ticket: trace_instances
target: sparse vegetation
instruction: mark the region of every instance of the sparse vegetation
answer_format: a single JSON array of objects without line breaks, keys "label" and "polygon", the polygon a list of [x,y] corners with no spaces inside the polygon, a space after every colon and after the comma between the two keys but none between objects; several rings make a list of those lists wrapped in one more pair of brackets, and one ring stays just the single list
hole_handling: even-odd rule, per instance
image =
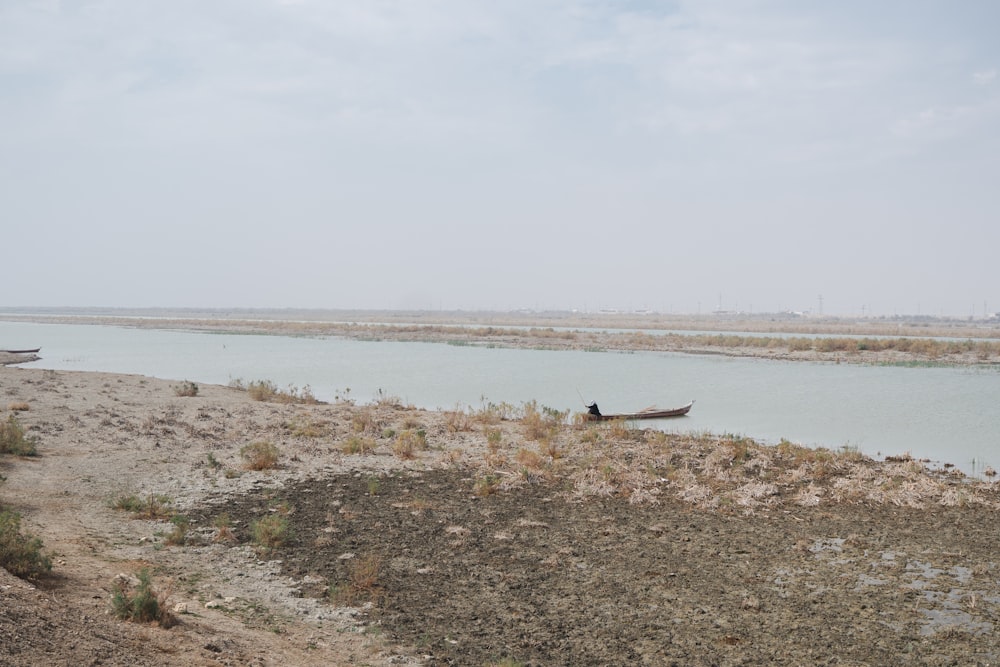
[{"label": "sparse vegetation", "polygon": [[173,389],[176,396],[181,397],[194,397],[198,395],[199,391],[199,387],[196,383],[186,380],[181,383],[181,384],[174,387]]},{"label": "sparse vegetation", "polygon": [[245,446],[241,448],[240,453],[245,462],[245,466],[248,470],[257,471],[269,470],[277,467],[280,454],[277,446],[270,442],[266,441],[257,441]]},{"label": "sparse vegetation", "polygon": [[168,628],[175,624],[176,620],[168,608],[167,601],[168,596],[159,594],[154,590],[148,569],[144,568],[138,572],[137,577],[138,583],[134,585],[121,578],[116,581],[111,603],[112,613],[117,618],[139,623],[157,622],[161,627]]},{"label": "sparse vegetation", "polygon": [[283,424],[284,428],[290,432],[294,437],[313,438],[318,438],[327,434],[329,425],[327,421],[313,418],[311,415],[299,415],[289,421]]},{"label": "sparse vegetation", "polygon": [[187,517],[178,514],[171,517],[170,521],[173,526],[172,530],[165,538],[164,543],[169,546],[182,546],[185,544],[190,526],[190,521]]},{"label": "sparse vegetation", "polygon": [[0,454],[9,454],[17,456],[37,456],[37,440],[33,437],[25,435],[24,429],[15,415],[11,413],[5,422],[0,423]]},{"label": "sparse vegetation", "polygon": [[341,451],[346,454],[364,454],[369,453],[375,449],[376,444],[374,440],[360,435],[353,435],[343,442],[341,446]]},{"label": "sparse vegetation", "polygon": [[8,404],[8,410],[15,412],[22,412],[30,410],[30,404],[26,402],[22,401],[16,401]]},{"label": "sparse vegetation", "polygon": [[472,420],[468,413],[459,408],[444,413],[445,421],[445,426],[448,431],[452,433],[463,432],[472,430]]},{"label": "sparse vegetation", "polygon": [[422,451],[427,449],[426,433],[422,430],[407,429],[398,435],[393,445],[393,453],[398,457],[404,459],[413,459],[418,451]]},{"label": "sparse vegetation", "polygon": [[382,431],[383,426],[374,409],[370,407],[365,407],[355,412],[352,416],[351,424],[354,432],[360,434],[370,434],[375,435]]},{"label": "sparse vegetation", "polygon": [[383,565],[381,557],[372,554],[348,561],[346,582],[339,585],[331,585],[328,591],[328,597],[336,604],[347,606],[354,606],[364,602],[370,602],[376,606],[384,594],[379,582]]},{"label": "sparse vegetation", "polygon": [[525,437],[531,440],[541,440],[555,436],[566,422],[570,411],[559,411],[549,407],[539,405],[534,401],[523,404],[521,422],[524,428]]},{"label": "sparse vegetation", "polygon": [[109,506],[114,509],[133,513],[134,518],[152,520],[167,519],[173,515],[170,497],[163,495],[150,493],[144,498],[131,489],[124,488],[115,492],[108,501]]},{"label": "sparse vegetation", "polygon": [[311,388],[307,385],[301,388],[291,385],[286,389],[281,389],[271,380],[260,380],[248,382],[238,379],[230,382],[230,387],[246,392],[251,399],[256,401],[292,404],[318,404],[319,402],[313,394]]},{"label": "sparse vegetation", "polygon": [[216,517],[213,524],[216,529],[216,533],[213,539],[216,542],[236,542],[236,537],[231,528],[231,520],[229,515],[225,513]]},{"label": "sparse vegetation", "polygon": [[21,578],[35,580],[49,573],[52,567],[51,559],[42,552],[42,541],[38,538],[29,534],[22,533],[20,524],[21,518],[18,513],[8,510],[2,510],[0,514],[0,566],[12,574]]},{"label": "sparse vegetation", "polygon": [[279,514],[273,514],[260,518],[252,523],[250,528],[252,541],[259,550],[264,553],[270,553],[279,548],[286,542],[290,535],[290,526],[287,518]]}]

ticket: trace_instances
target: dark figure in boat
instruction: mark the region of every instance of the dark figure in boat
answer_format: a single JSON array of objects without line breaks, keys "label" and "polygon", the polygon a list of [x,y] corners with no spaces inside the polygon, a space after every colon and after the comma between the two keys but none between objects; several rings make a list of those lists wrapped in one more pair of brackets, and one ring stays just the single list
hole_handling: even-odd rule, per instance
[{"label": "dark figure in boat", "polygon": [[600,417],[601,413],[595,400],[594,402],[586,406],[588,409],[588,414]]}]

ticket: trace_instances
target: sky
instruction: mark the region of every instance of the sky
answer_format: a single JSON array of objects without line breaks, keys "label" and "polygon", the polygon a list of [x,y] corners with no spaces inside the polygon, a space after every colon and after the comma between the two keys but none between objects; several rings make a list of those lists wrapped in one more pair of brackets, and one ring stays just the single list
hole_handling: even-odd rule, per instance
[{"label": "sky", "polygon": [[834,315],[982,316],[1000,310],[1000,4],[991,0],[733,0],[729,1],[551,0],[0,0],[0,306],[58,306],[552,310],[646,310],[675,313],[806,311]]}]

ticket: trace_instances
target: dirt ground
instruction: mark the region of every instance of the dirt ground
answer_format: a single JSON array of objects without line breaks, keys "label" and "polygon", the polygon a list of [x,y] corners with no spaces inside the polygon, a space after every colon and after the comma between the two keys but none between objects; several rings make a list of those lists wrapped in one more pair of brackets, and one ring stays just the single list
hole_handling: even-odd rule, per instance
[{"label": "dirt ground", "polygon": [[[996,632],[1000,603],[997,527],[1000,492],[995,484],[968,480],[906,458],[877,463],[850,451],[813,451],[790,444],[769,448],[737,437],[674,436],[618,423],[588,425],[526,405],[437,412],[412,409],[389,398],[372,405],[255,402],[246,391],[202,385],[195,397],[178,396],[179,383],[146,377],[0,367],[0,420],[13,415],[37,441],[39,457],[0,458],[0,504],[23,514],[23,529],[41,538],[54,563],[52,576],[30,584],[0,571],[0,665],[207,665],[593,665],[886,664],[983,665],[1000,662]],[[168,629],[119,621],[108,613],[116,577],[132,575],[147,567],[180,623]],[[169,518],[139,519],[110,505],[127,494],[154,499],[191,524],[180,543],[171,545]],[[251,542],[251,525],[264,517],[283,517],[292,535],[271,551]],[[274,470],[247,471],[241,449],[261,440],[275,444],[281,456]],[[226,515],[234,540],[223,539],[219,517]]]}]

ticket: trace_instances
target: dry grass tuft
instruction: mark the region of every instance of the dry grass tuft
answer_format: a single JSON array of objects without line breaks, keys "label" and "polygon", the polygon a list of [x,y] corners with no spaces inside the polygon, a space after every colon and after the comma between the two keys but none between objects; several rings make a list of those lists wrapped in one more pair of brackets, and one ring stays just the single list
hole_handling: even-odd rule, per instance
[{"label": "dry grass tuft", "polygon": [[473,419],[464,411],[457,408],[455,410],[444,412],[446,430],[451,433],[465,432],[473,430]]},{"label": "dry grass tuft", "polygon": [[368,602],[377,607],[379,602],[384,596],[384,592],[380,584],[380,579],[382,574],[383,562],[380,556],[374,554],[370,554],[360,558],[348,560],[346,583],[339,585],[331,585],[328,591],[328,597],[336,604],[346,606],[355,606],[363,602]]},{"label": "dry grass tuft", "polygon": [[427,449],[426,433],[422,430],[416,430],[408,429],[399,434],[393,444],[393,452],[398,458],[405,459],[412,459],[416,457],[417,452],[423,451]]},{"label": "dry grass tuft", "polygon": [[343,442],[341,446],[341,451],[345,454],[353,455],[354,454],[366,454],[374,451],[376,444],[374,439],[365,437],[358,435],[353,435]]},{"label": "dry grass tuft", "polygon": [[278,449],[273,443],[266,441],[257,441],[241,448],[240,453],[244,460],[246,469],[254,471],[260,471],[273,469],[277,467],[280,454]]}]

